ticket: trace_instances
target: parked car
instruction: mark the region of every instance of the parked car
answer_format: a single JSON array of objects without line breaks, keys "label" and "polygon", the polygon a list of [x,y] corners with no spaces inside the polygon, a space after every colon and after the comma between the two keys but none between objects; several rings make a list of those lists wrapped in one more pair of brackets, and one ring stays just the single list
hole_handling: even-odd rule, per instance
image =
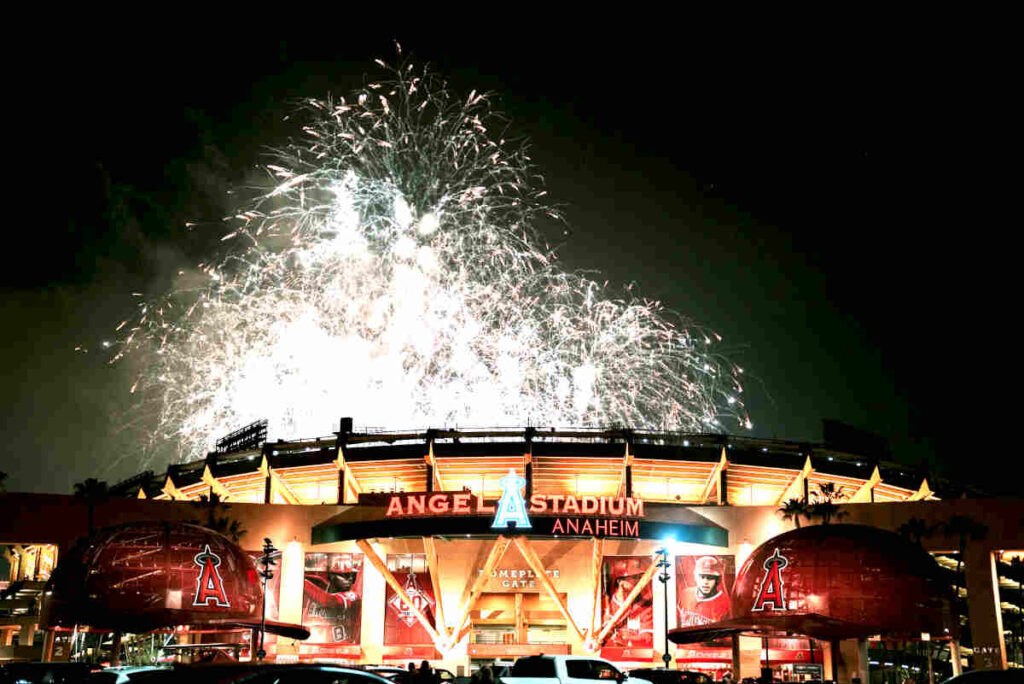
[{"label": "parked car", "polygon": [[562,655],[548,656],[541,655],[519,658],[512,667],[508,675],[501,677],[502,684],[594,684],[594,680],[622,683],[627,677],[611,663],[602,659],[583,656],[566,656]]},{"label": "parked car", "polygon": [[643,680],[652,684],[713,684],[713,678],[701,672],[660,668],[638,668],[629,670],[628,675],[630,679]]},{"label": "parked car", "polygon": [[186,684],[390,684],[389,680],[368,671],[352,668],[321,664],[290,664],[230,663],[228,664],[209,664],[177,665],[171,671],[169,678],[162,680],[160,684],[171,682]]},{"label": "parked car", "polygon": [[944,680],[941,684],[1019,684],[1024,681],[1024,675],[1018,670],[975,670]]},{"label": "parked car", "polygon": [[118,666],[106,668],[100,671],[91,673],[88,678],[88,684],[141,684],[145,682],[154,682],[161,679],[167,681],[174,677],[173,667],[166,665],[158,666]]},{"label": "parked car", "polygon": [[20,684],[76,684],[86,681],[92,673],[100,670],[100,666],[88,663],[42,662],[17,662],[0,665],[0,684],[12,684],[16,682]]}]

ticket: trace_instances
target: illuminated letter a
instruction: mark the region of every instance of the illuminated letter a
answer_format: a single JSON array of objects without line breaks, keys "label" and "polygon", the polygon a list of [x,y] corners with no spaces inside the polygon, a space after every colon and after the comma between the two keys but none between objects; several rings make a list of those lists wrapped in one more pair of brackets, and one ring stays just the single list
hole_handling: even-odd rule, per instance
[{"label": "illuminated letter a", "polygon": [[517,475],[513,470],[507,475],[501,478],[499,482],[503,490],[491,528],[506,528],[510,522],[514,522],[517,529],[530,528],[531,526],[527,513],[525,503],[520,490],[526,483],[525,479]]},{"label": "illuminated letter a", "polygon": [[767,604],[771,604],[773,610],[786,610],[783,582],[780,571],[788,565],[788,560],[780,555],[776,547],[772,556],[768,557],[763,564],[766,574],[762,580],[751,611],[764,611]]},{"label": "illuminated letter a", "polygon": [[218,569],[221,562],[220,557],[211,552],[208,543],[203,551],[194,557],[194,562],[201,567],[197,582],[196,594],[193,602],[193,606],[203,606],[212,605],[220,607],[230,607],[224,588],[222,579]]}]

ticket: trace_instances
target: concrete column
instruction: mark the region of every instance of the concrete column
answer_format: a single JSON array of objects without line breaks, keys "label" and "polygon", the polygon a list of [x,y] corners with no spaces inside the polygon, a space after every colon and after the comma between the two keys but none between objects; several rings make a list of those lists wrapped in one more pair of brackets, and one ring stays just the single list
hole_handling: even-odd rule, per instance
[{"label": "concrete column", "polygon": [[988,549],[983,547],[978,543],[969,543],[965,554],[964,565],[968,595],[968,608],[974,655],[974,669],[997,670],[1005,670],[1007,664],[998,586],[995,555]]},{"label": "concrete column", "polygon": [[51,629],[45,631],[41,660],[44,662],[51,662],[53,658],[53,652],[55,636],[55,631]]},{"label": "concrete column", "polygon": [[838,667],[837,682],[850,683],[857,679],[863,684],[868,684],[868,643],[866,639],[849,639],[839,642]]},{"label": "concrete column", "polygon": [[823,658],[823,678],[826,680],[831,680],[835,681],[834,654],[834,642],[824,641],[819,641],[818,644],[820,644]]},{"label": "concrete column", "polygon": [[[305,553],[304,545],[300,542],[294,540],[284,545],[279,569],[281,580],[279,611],[279,620],[287,623],[298,624],[302,623],[302,605],[303,605]],[[278,637],[277,646],[277,654],[298,655],[297,640]],[[255,658],[255,645],[253,651]]]},{"label": "concrete column", "polygon": [[954,639],[950,641],[950,647],[952,671],[953,675],[956,676],[962,674],[962,659],[959,641]]},{"label": "concrete column", "polygon": [[32,646],[36,629],[36,625],[30,621],[22,624],[19,634],[19,646]]},{"label": "concrete column", "polygon": [[733,680],[738,682],[745,678],[750,677],[756,678],[760,677],[761,650],[761,638],[738,635],[733,635],[732,640],[732,658]]}]

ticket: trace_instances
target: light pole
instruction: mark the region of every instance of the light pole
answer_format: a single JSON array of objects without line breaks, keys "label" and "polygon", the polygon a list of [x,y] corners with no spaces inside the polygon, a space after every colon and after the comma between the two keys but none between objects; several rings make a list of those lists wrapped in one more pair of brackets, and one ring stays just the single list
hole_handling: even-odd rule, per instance
[{"label": "light pole", "polygon": [[263,593],[262,598],[261,621],[258,649],[256,653],[257,660],[262,661],[265,657],[266,653],[264,649],[266,614],[266,597],[267,583],[269,579],[273,578],[272,566],[276,565],[276,560],[272,557],[278,550],[273,545],[269,538],[264,538],[263,553],[259,561],[262,567],[260,574],[263,580]]},{"label": "light pole", "polygon": [[657,578],[663,583],[664,632],[665,636],[664,643],[664,650],[662,658],[666,669],[668,669],[671,660],[671,656],[669,652],[669,644],[668,633],[669,629],[668,616],[668,582],[670,578],[668,570],[670,566],[668,558],[668,548],[667,545],[657,550],[659,557],[656,566],[661,571]]}]

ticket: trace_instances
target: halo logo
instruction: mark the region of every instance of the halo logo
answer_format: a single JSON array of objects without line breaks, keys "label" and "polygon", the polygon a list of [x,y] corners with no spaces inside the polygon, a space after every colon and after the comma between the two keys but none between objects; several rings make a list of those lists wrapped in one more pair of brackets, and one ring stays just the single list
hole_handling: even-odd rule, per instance
[{"label": "halo logo", "polygon": [[222,578],[219,572],[218,568],[221,563],[219,556],[213,553],[207,543],[203,551],[194,557],[194,561],[200,568],[193,606],[205,606],[212,605],[220,607],[230,607],[225,591]]},{"label": "halo logo", "polygon": [[510,470],[508,475],[501,478],[499,482],[503,490],[491,528],[508,528],[513,522],[516,529],[531,528],[526,506],[520,489],[526,485],[526,480]]},{"label": "halo logo", "polygon": [[765,610],[766,604],[771,604],[771,610],[786,610],[784,594],[784,585],[781,573],[782,569],[788,566],[789,562],[785,557],[781,556],[777,547],[771,556],[764,561],[763,567],[767,571],[760,584],[756,598],[751,608],[752,612]]}]

